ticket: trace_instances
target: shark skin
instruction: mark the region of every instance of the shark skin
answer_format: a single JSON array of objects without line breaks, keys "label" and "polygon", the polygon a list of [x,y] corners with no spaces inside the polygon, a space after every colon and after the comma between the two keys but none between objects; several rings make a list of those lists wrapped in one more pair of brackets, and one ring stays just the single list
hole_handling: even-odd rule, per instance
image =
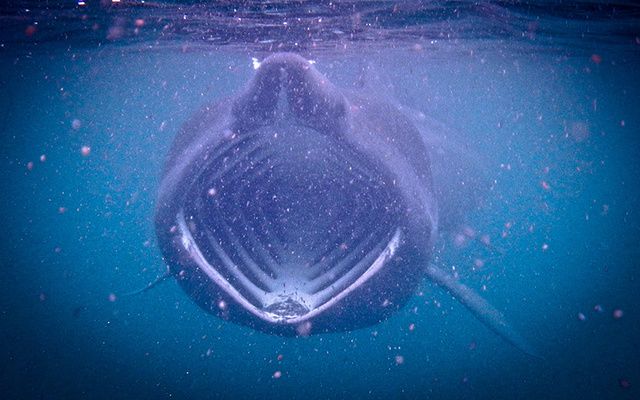
[{"label": "shark skin", "polygon": [[428,151],[417,127],[396,106],[356,91],[337,88],[306,59],[294,53],[276,53],[261,61],[249,83],[235,95],[200,109],[182,128],[167,157],[156,206],[155,223],[158,241],[170,272],[189,296],[205,310],[221,318],[271,334],[294,335],[346,331],[377,324],[404,306],[425,277],[449,291],[487,326],[526,353],[536,353],[506,322],[503,316],[477,294],[431,263],[434,242],[438,233],[438,209]]}]

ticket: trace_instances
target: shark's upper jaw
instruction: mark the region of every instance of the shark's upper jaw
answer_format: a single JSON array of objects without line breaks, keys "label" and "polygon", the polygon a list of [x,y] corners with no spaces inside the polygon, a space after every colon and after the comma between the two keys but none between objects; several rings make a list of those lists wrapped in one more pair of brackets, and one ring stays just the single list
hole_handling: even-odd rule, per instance
[{"label": "shark's upper jaw", "polygon": [[402,202],[394,181],[363,155],[325,135],[287,120],[240,135],[232,135],[207,154],[207,166],[186,190],[183,204],[176,217],[176,223],[183,246],[202,272],[232,299],[255,316],[272,323],[298,324],[332,307],[382,269],[401,243],[403,233],[400,225]]}]

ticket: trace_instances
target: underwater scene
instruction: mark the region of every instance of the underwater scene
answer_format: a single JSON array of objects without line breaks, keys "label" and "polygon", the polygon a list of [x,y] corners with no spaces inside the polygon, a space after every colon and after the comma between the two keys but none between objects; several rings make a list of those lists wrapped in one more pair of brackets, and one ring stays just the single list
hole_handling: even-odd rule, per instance
[{"label": "underwater scene", "polygon": [[640,84],[640,7],[632,3],[576,2],[476,2],[298,1],[240,2],[79,0],[75,1],[20,1],[0,5],[0,269],[0,398],[11,399],[640,399]]}]

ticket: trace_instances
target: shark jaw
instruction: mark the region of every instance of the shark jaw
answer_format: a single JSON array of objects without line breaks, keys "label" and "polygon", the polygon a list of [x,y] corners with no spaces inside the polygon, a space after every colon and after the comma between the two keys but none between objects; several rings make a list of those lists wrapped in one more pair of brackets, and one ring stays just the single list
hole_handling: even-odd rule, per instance
[{"label": "shark jaw", "polygon": [[176,234],[186,255],[206,277],[231,299],[253,315],[269,323],[298,325],[334,307],[385,267],[403,241],[403,230],[400,224],[403,203],[394,181],[372,162],[335,139],[311,129],[282,122],[242,135],[232,135],[207,154],[206,166],[185,192],[184,201],[175,218]]}]

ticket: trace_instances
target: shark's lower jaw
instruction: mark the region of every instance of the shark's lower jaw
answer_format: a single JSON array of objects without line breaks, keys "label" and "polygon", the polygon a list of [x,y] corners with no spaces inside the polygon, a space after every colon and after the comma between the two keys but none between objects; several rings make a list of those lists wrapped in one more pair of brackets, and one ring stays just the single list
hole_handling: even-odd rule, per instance
[{"label": "shark's lower jaw", "polygon": [[283,324],[299,324],[333,307],[381,270],[399,247],[403,233],[400,225],[402,202],[394,182],[364,156],[311,129],[280,124],[238,137],[232,136],[208,154],[208,166],[191,185],[185,196],[185,202],[176,217],[176,225],[182,245],[198,268],[231,299],[255,316],[267,322]]}]

